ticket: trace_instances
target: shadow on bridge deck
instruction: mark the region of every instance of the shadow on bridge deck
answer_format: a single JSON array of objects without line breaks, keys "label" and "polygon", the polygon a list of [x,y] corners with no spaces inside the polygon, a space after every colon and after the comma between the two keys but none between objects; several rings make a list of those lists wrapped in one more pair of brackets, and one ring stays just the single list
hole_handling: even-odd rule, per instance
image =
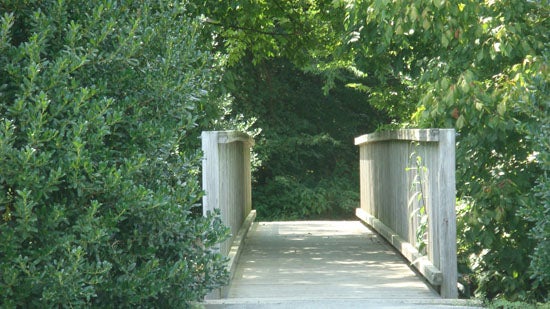
[{"label": "shadow on bridge deck", "polygon": [[295,222],[254,222],[248,234],[244,249],[239,259],[233,280],[228,290],[227,298],[208,301],[206,308],[401,308],[413,308],[423,307],[438,308],[463,307],[468,305],[457,300],[442,299],[430,286],[409,267],[405,259],[378,235],[358,221],[297,221]]}]

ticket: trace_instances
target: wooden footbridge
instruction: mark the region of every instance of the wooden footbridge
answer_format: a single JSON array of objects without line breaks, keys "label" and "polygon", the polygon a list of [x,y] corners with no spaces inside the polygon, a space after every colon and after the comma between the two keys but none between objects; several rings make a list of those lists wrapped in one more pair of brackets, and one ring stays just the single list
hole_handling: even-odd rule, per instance
[{"label": "wooden footbridge", "polygon": [[468,302],[458,300],[457,279],[455,209],[455,135],[454,130],[428,129],[424,130],[403,130],[366,135],[356,138],[355,143],[360,147],[361,207],[356,210],[357,221],[323,221],[255,222],[255,212],[252,208],[250,176],[250,148],[254,142],[247,134],[231,131],[204,132],[202,136],[205,158],[203,162],[204,213],[219,208],[224,222],[232,230],[232,237],[220,245],[219,251],[229,258],[228,267],[231,274],[230,285],[211,293],[201,305],[210,308],[441,308],[475,306]]}]

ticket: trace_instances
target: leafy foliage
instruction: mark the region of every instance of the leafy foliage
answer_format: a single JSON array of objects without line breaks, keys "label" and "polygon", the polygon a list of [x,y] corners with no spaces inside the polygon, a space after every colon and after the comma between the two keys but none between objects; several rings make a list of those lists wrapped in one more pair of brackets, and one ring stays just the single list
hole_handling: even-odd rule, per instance
[{"label": "leafy foliage", "polygon": [[384,114],[370,107],[363,99],[363,95],[347,88],[336,89],[327,96],[323,95],[321,88],[322,80],[314,75],[301,72],[288,61],[280,59],[263,62],[254,66],[244,61],[230,70],[226,76],[226,83],[234,88],[234,109],[242,113],[244,117],[257,119],[252,128],[261,129],[261,133],[257,137],[254,149],[261,163],[254,176],[253,201],[260,217],[267,219],[296,219],[330,217],[349,217],[358,204],[358,173],[357,150],[353,144],[353,139],[357,133],[372,130],[386,119]]},{"label": "leafy foliage", "polygon": [[[410,220],[414,222],[414,221],[418,222],[415,238],[415,248],[423,255],[427,255],[428,237],[428,215],[426,211],[426,186],[428,170],[424,163],[421,155],[420,155],[415,151],[409,155],[409,159],[412,163],[410,167],[406,168],[406,171],[410,176],[412,180],[409,191],[410,196],[407,207],[410,209],[417,209],[411,212]],[[419,143],[417,142],[411,142],[414,147],[418,147]]]},{"label": "leafy foliage", "polygon": [[[295,64],[309,66],[312,59],[308,53],[314,51],[324,56],[335,50],[332,43],[336,40],[333,36],[342,34],[342,21],[344,17],[344,11],[333,9],[332,0],[278,0],[268,1],[246,0],[228,1],[206,0],[199,0],[192,10],[196,15],[201,15],[205,23],[211,25],[213,30],[219,35],[219,44],[229,53],[229,63],[234,65],[245,57],[256,64],[268,59],[281,58],[289,60]],[[324,48],[315,48],[320,46]]]},{"label": "leafy foliage", "polygon": [[195,21],[187,17],[185,4],[167,1],[96,1],[88,2],[61,0],[57,1],[3,1],[0,5],[0,99],[0,233],[0,303],[2,307],[81,307],[183,306],[187,301],[199,299],[227,279],[223,258],[210,249],[228,234],[216,216],[205,218],[193,216],[192,211],[202,197],[197,177],[199,160],[195,149],[198,125],[204,126],[218,115],[208,92],[215,80],[212,56],[199,38],[200,29]]}]

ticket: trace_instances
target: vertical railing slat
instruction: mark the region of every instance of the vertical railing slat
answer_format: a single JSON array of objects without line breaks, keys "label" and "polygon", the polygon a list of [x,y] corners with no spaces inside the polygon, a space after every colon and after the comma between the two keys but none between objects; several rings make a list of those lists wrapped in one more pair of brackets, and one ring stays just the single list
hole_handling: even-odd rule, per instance
[{"label": "vertical railing slat", "polygon": [[[361,209],[358,210],[358,216],[367,221],[410,260],[432,284],[439,285],[442,298],[457,298],[456,226],[455,199],[455,131],[451,129],[426,129],[424,130],[400,130],[369,134],[356,138],[355,142],[360,148]],[[417,250],[420,221],[419,211],[423,204],[425,209],[428,223],[427,229],[428,239],[425,257]],[[422,161],[417,165],[417,156]]]}]

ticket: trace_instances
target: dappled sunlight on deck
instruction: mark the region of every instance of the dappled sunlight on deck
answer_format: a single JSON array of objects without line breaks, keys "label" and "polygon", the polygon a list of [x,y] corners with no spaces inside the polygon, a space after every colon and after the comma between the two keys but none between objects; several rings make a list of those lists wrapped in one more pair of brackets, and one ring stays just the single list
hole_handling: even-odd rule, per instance
[{"label": "dappled sunlight on deck", "polygon": [[228,298],[282,298],[289,299],[309,298],[313,299],[356,298],[374,299],[393,298],[438,299],[439,295],[429,287],[412,271],[404,260],[382,239],[358,221],[297,221],[295,222],[264,222],[254,223],[249,233],[244,250],[241,256],[231,285],[228,292]]}]

